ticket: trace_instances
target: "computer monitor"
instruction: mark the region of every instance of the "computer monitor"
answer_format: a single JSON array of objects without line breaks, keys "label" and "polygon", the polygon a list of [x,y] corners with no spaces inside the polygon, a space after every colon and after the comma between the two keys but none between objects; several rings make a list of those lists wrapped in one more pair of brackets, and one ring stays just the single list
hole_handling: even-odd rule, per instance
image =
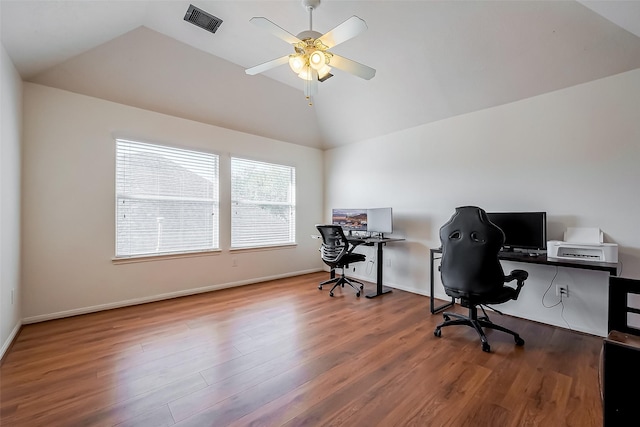
[{"label": "computer monitor", "polygon": [[367,231],[367,224],[368,220],[367,209],[332,209],[332,225],[340,225],[344,231]]},{"label": "computer monitor", "polygon": [[505,241],[502,250],[509,251],[516,249],[545,250],[547,242],[546,231],[546,212],[505,212],[495,213],[486,212],[489,220],[503,230],[505,237]]},{"label": "computer monitor", "polygon": [[393,233],[393,223],[392,208],[388,207],[386,208],[376,208],[367,210],[367,231],[373,233],[378,233],[382,234],[387,233]]}]

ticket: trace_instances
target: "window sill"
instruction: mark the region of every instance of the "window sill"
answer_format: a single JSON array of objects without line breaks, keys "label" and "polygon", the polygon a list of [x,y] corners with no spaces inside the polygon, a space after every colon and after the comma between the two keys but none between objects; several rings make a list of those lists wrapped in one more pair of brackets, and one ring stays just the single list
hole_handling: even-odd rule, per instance
[{"label": "window sill", "polygon": [[218,255],[222,252],[219,248],[214,250],[200,251],[176,253],[160,254],[139,255],[124,257],[116,257],[112,258],[112,264],[123,264],[143,262],[154,261],[158,261],[170,259],[186,258]]},{"label": "window sill", "polygon": [[233,248],[233,247],[228,250],[231,252],[240,252],[247,251],[245,252],[258,251],[271,250],[288,249],[297,246],[297,243],[288,243],[286,244],[280,244],[270,245],[251,247],[241,247]]}]

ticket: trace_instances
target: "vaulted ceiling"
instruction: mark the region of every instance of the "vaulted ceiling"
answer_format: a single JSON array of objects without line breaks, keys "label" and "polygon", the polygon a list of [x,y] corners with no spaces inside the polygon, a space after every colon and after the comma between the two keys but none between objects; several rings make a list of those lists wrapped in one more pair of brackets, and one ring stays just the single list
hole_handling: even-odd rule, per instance
[{"label": "vaulted ceiling", "polygon": [[355,14],[366,21],[368,30],[332,49],[335,53],[377,69],[376,77],[367,81],[334,69],[334,77],[319,84],[319,92],[310,108],[303,95],[303,82],[285,65],[258,76],[246,76],[244,69],[293,52],[290,45],[248,22],[254,16],[266,17],[294,35],[309,28],[309,16],[299,0],[257,1],[194,1],[190,2],[224,21],[214,35],[183,20],[190,1],[24,1],[0,0],[0,40],[24,80],[163,113],[298,144],[325,149],[364,140],[400,130],[558,90],[640,67],[640,1],[354,1],[326,0],[313,12],[313,29],[324,33]]}]

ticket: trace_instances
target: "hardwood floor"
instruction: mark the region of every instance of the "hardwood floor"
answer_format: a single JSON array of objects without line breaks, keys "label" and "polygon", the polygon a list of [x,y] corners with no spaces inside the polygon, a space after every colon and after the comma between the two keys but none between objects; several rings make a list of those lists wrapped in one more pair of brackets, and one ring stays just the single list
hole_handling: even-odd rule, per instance
[{"label": "hardwood floor", "polygon": [[24,326],[0,369],[0,426],[323,426],[601,426],[602,414],[597,375],[602,339],[507,316],[492,315],[493,320],[518,331],[526,342],[524,347],[516,347],[511,336],[496,331],[487,332],[493,353],[483,353],[475,331],[467,327],[444,328],[440,339],[432,333],[442,316],[428,313],[429,298],[396,290],[378,299],[357,298],[351,289],[338,290],[334,299],[316,287],[329,273],[317,273],[299,277]]}]

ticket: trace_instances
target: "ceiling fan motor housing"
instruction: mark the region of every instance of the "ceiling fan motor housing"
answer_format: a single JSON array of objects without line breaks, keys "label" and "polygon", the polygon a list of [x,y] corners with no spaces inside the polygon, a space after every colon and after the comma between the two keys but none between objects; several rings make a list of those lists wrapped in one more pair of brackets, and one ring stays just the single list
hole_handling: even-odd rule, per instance
[{"label": "ceiling fan motor housing", "polygon": [[322,35],[323,34],[316,31],[310,30],[307,30],[300,32],[297,36],[298,39],[303,40],[312,39],[314,40],[322,36]]}]

